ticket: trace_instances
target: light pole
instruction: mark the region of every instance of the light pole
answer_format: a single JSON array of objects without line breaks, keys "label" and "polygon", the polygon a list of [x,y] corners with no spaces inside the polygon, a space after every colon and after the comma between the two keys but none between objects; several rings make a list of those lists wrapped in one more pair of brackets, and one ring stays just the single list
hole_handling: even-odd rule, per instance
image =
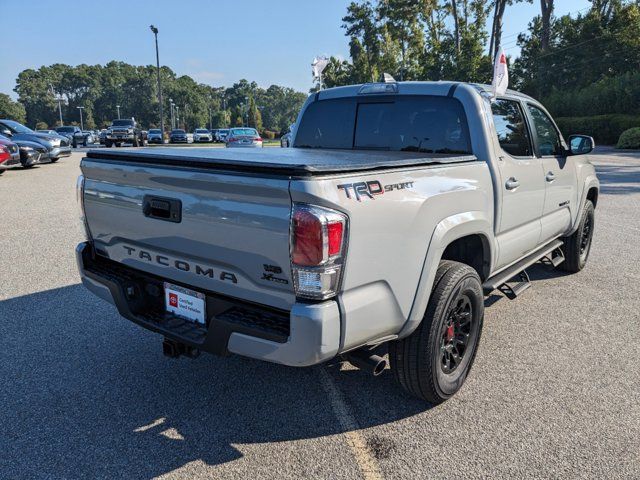
[{"label": "light pole", "polygon": [[180,121],[179,112],[179,108],[176,104],[175,106],[176,116],[176,128],[180,128]]},{"label": "light pole", "polygon": [[245,97],[246,107],[246,126],[249,127],[249,97]]},{"label": "light pole", "polygon": [[84,130],[83,123],[83,117],[82,110],[85,108],[81,106],[76,107],[79,109],[80,115],[81,130]]},{"label": "light pole", "polygon": [[51,92],[58,104],[59,116],[60,122],[60,126],[64,126],[63,121],[61,106],[62,100],[62,96],[60,95],[56,95],[54,91],[53,87],[50,83],[49,87],[50,85]]},{"label": "light pole", "polygon": [[118,119],[122,118],[120,116],[120,105],[116,105],[117,111],[117,117]]},{"label": "light pole", "polygon": [[158,43],[158,39],[157,37],[158,33],[158,29],[154,25],[150,25],[150,30],[154,33],[155,39],[156,54],[157,66],[157,76],[158,90],[158,94],[160,113],[160,127],[163,134],[164,134],[163,104],[162,96],[162,92],[160,72],[159,54]]},{"label": "light pole", "polygon": [[174,104],[172,99],[171,98],[169,99],[170,105],[170,110],[171,124],[171,128],[172,130],[175,129],[174,107]]},{"label": "light pole", "polygon": [[212,130],[212,110],[210,106],[209,107],[209,130]]}]

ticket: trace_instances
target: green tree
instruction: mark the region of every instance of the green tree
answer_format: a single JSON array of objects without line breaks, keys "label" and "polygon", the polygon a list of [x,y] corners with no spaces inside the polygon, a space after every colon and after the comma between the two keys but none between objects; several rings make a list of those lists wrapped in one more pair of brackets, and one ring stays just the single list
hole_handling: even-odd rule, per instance
[{"label": "green tree", "polygon": [[0,118],[5,118],[14,120],[18,122],[22,123],[26,122],[26,110],[22,104],[13,100],[7,95],[3,93],[0,93]]}]

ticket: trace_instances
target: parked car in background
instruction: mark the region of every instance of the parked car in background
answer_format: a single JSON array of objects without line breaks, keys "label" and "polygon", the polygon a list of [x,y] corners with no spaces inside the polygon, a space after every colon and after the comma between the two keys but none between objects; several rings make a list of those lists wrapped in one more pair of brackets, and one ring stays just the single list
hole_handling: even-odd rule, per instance
[{"label": "parked car in background", "polygon": [[188,143],[188,139],[186,131],[182,129],[175,129],[170,132],[169,141],[169,142],[173,144],[176,143]]},{"label": "parked car in background", "polygon": [[75,126],[63,126],[56,128],[56,132],[61,135],[66,136],[69,140],[73,148],[77,148],[79,145],[86,146],[90,143],[91,137],[89,132],[83,131],[79,127]]},{"label": "parked car in background", "polygon": [[213,140],[212,134],[211,134],[209,130],[205,129],[196,129],[193,134],[193,139],[194,143],[205,142],[212,142]]},{"label": "parked car in background", "polygon": [[134,118],[129,119],[116,119],[112,121],[112,125],[107,129],[107,133],[105,141],[105,145],[108,149],[113,145],[119,147],[124,143],[131,143],[133,147],[143,146],[146,144],[147,138],[143,131],[136,122]]},{"label": "parked car in background", "polygon": [[97,143],[97,138],[92,130],[85,130],[83,131],[82,131],[84,138],[84,146],[86,146],[92,144]]},{"label": "parked car in background", "polygon": [[25,168],[30,168],[36,164],[45,163],[49,163],[50,161],[46,147],[38,143],[24,140],[18,140],[15,142],[19,148],[20,161],[24,169]]},{"label": "parked car in background", "polygon": [[39,133],[43,133],[51,135],[54,135],[58,133],[54,130],[50,129],[37,129],[36,132]]},{"label": "parked car in background", "polygon": [[20,158],[19,146],[8,137],[0,135],[0,175],[5,169],[17,167],[21,165]]},{"label": "parked car in background", "polygon": [[225,142],[227,137],[229,133],[229,129],[218,129],[216,132],[216,141],[219,142]]},{"label": "parked car in background", "polygon": [[63,136],[57,135],[52,135],[36,132],[25,126],[12,120],[4,119],[0,119],[0,134],[10,138],[13,141],[21,140],[32,141],[40,144],[47,148],[48,155],[51,162],[56,162],[61,158],[71,155],[70,141]]},{"label": "parked car in background", "polygon": [[226,140],[226,147],[229,148],[242,147],[257,148],[263,146],[263,141],[258,132],[253,128],[244,127],[240,128],[231,128]]},{"label": "parked car in background", "polygon": [[100,146],[101,145],[105,145],[107,133],[107,131],[106,129],[102,129],[99,133],[98,137]]},{"label": "parked car in background", "polygon": [[164,144],[164,140],[162,132],[160,129],[149,129],[147,139],[148,143],[160,144]]},{"label": "parked car in background", "polygon": [[210,132],[212,136],[212,140],[213,142],[217,142],[218,140],[217,138],[219,129],[211,129]]},{"label": "parked car in background", "polygon": [[281,146],[282,148],[286,148],[291,147],[292,139],[292,133],[294,126],[295,125],[291,125],[288,129],[286,133],[282,136],[280,140]]}]

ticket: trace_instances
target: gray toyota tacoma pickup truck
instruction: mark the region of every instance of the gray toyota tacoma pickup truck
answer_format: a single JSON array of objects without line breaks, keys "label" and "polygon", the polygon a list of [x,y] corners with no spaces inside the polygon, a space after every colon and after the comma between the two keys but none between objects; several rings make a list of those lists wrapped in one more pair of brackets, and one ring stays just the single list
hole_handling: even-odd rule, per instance
[{"label": "gray toyota tacoma pickup truck", "polygon": [[538,261],[575,273],[583,268],[590,252],[599,184],[587,154],[594,148],[591,137],[571,136],[566,143],[548,112],[534,99],[512,91],[493,99],[487,86],[449,82],[373,83],[325,90],[309,96],[292,131],[292,148],[244,150],[193,149],[91,150],[83,160],[77,186],[87,240],[76,248],[82,283],[95,294],[114,304],[122,316],[164,337],[163,348],[167,356],[195,356],[201,351],[225,355],[231,353],[292,366],[309,366],[339,357],[377,375],[387,365],[381,356],[387,347],[391,370],[405,390],[434,404],[446,400],[461,387],[473,363],[482,330],[485,295],[498,288],[513,298],[529,286],[526,268]]}]

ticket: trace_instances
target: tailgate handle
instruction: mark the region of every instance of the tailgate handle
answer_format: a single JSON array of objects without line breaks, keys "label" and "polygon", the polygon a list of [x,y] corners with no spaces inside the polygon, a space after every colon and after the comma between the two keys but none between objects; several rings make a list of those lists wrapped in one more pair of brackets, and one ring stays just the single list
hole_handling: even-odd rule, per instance
[{"label": "tailgate handle", "polygon": [[178,223],[181,223],[181,216],[182,208],[180,200],[168,198],[145,195],[143,199],[143,212],[146,217],[167,221]]}]

